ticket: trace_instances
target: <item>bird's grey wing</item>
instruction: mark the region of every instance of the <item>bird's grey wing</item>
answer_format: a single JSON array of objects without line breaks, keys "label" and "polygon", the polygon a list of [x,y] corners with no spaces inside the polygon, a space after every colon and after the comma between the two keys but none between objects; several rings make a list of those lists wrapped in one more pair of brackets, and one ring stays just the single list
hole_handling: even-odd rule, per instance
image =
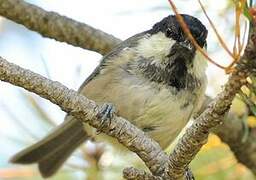
[{"label": "bird's grey wing", "polygon": [[121,51],[125,48],[130,48],[136,46],[139,39],[143,38],[147,33],[146,31],[141,33],[140,33],[133,36],[129,38],[122,42],[118,45],[111,51],[103,57],[100,63],[93,72],[82,84],[78,90],[80,93],[84,86],[85,86],[94,78],[97,76],[104,67],[104,65],[105,63],[110,61],[116,58],[113,57],[115,56]]}]

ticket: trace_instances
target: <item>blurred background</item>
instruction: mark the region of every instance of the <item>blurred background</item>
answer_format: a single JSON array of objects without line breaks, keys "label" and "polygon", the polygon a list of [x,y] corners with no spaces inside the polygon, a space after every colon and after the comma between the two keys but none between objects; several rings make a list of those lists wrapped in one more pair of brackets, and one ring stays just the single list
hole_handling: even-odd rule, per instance
[{"label": "blurred background", "polygon": [[[12,155],[36,141],[48,133],[57,124],[63,121],[64,113],[55,105],[33,94],[6,83],[0,82],[0,152],[0,179],[13,179],[17,180],[42,179],[37,170],[36,166],[20,166],[11,164],[7,161]],[[0,56],[10,61],[61,83],[72,89],[78,89],[79,86],[94,69],[101,59],[101,55],[96,53],[55,41],[51,39],[43,38],[38,34],[27,29],[4,18],[0,18]],[[156,22],[168,15],[173,13],[167,0],[160,1],[156,0],[112,0],[105,1],[97,0],[65,0],[32,0],[26,1],[39,6],[47,10],[54,11],[102,30],[123,40],[139,32],[149,29]],[[124,155],[120,153],[115,153],[111,147],[101,144],[95,144],[88,142],[76,152],[68,162],[52,180],[65,179],[120,179],[123,168],[131,165],[131,163],[139,164],[132,155]],[[208,142],[203,148],[191,164],[192,170],[196,178],[209,180],[222,179],[253,179],[251,172],[237,162],[228,146],[222,143],[217,136],[211,135]],[[208,14],[231,49],[234,41],[234,5],[232,0],[221,1],[207,0],[203,1]],[[211,57],[223,65],[230,63],[230,59],[220,46],[207,20],[203,14],[197,0],[173,0],[180,12],[185,13],[198,17],[209,29],[208,44],[208,51]],[[213,97],[220,91],[227,78],[224,71],[210,64],[207,72],[209,83],[207,94]],[[243,111],[243,103],[237,100],[233,111]],[[244,19],[241,26],[245,25]]]}]

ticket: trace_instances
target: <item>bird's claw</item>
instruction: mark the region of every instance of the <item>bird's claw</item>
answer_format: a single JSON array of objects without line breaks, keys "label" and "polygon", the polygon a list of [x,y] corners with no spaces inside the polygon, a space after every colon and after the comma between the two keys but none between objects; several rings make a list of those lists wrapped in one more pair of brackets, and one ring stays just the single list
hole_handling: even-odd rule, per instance
[{"label": "bird's claw", "polygon": [[114,117],[115,111],[116,113],[114,105],[110,103],[104,103],[104,104],[100,106],[100,109],[98,114],[97,117],[101,119],[100,126],[97,130],[97,133],[100,133],[104,127],[107,121],[108,121],[108,125],[109,127],[111,123],[111,119]]},{"label": "bird's claw", "polygon": [[185,180],[195,180],[195,178],[190,168],[188,166],[185,170],[185,174],[184,177],[185,175]]}]

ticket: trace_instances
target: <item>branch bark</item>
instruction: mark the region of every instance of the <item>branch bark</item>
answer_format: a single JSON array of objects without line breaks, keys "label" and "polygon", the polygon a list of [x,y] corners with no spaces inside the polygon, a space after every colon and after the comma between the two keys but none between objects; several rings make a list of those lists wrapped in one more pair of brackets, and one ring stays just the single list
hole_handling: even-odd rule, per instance
[{"label": "branch bark", "polygon": [[124,169],[123,173],[123,177],[128,180],[161,180],[163,179],[159,176],[154,176],[149,173],[145,172],[146,171],[136,169],[136,168],[131,167],[129,168]]},{"label": "branch bark", "polygon": [[63,42],[86,49],[94,51],[99,53],[103,55],[107,53],[116,45],[122,41],[113,36],[104,32],[94,28],[86,24],[78,22],[67,17],[59,15],[58,13],[46,11],[41,8],[21,0],[0,0],[0,15],[1,15],[19,24],[20,24],[33,31],[40,33],[42,36],[52,38],[58,41]]}]

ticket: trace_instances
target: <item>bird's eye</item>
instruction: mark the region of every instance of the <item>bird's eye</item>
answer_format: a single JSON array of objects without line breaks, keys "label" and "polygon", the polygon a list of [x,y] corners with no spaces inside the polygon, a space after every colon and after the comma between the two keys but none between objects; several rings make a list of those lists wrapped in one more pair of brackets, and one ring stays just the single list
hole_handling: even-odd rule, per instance
[{"label": "bird's eye", "polygon": [[206,50],[207,48],[207,42],[205,40],[204,47]]},{"label": "bird's eye", "polygon": [[168,37],[168,38],[172,37],[173,32],[172,31],[170,28],[167,28],[166,33],[166,37]]}]

